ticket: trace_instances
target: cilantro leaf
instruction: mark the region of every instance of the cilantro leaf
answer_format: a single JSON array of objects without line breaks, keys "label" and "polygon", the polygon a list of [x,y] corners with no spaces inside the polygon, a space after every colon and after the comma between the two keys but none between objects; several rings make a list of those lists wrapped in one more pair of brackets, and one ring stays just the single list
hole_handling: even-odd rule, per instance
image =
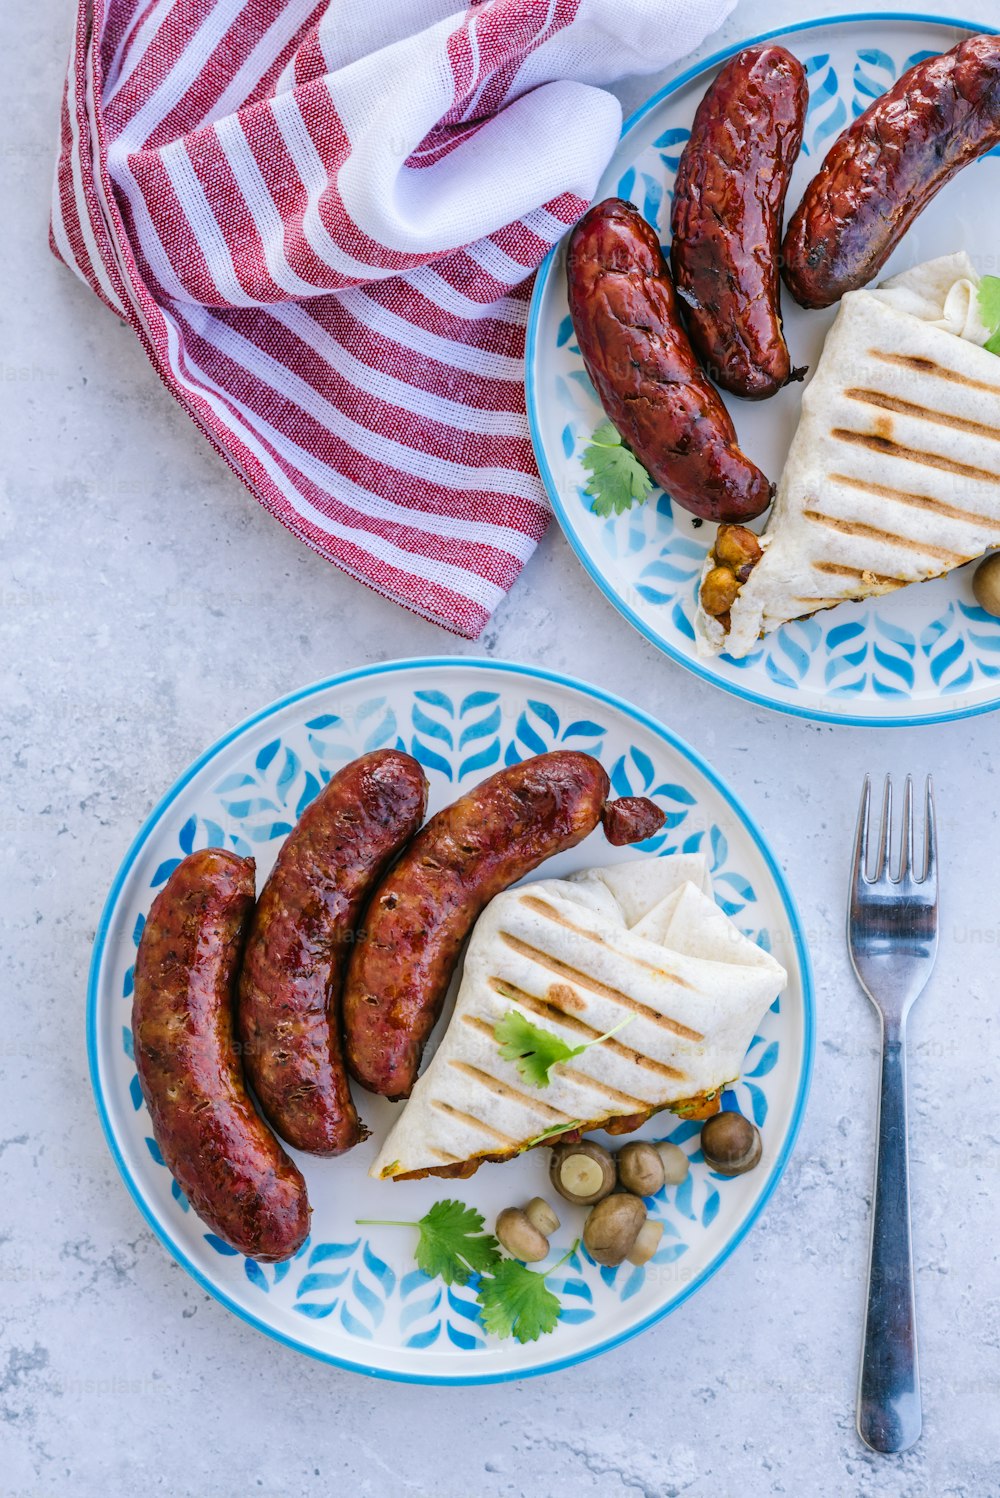
[{"label": "cilantro leaf", "polygon": [[993,335],[985,345],[986,349],[993,353],[1000,353],[1000,343],[997,338],[1000,333],[1000,277],[985,274],[981,280],[978,293],[978,301],[980,316],[984,324]]},{"label": "cilantro leaf", "polygon": [[551,1067],[579,1056],[592,1046],[601,1043],[629,1023],[634,1016],[629,1016],[611,1031],[571,1048],[555,1033],[535,1025],[517,1009],[510,1009],[494,1027],[494,1037],[499,1045],[502,1058],[516,1063],[517,1072],[525,1082],[540,1089],[549,1085]]},{"label": "cilantro leaf", "polygon": [[523,1080],[537,1087],[546,1087],[549,1083],[549,1069],[558,1062],[568,1060],[581,1053],[584,1047],[570,1047],[556,1034],[535,1025],[516,1009],[510,1009],[495,1026],[493,1032],[503,1059],[516,1062],[517,1070]]},{"label": "cilantro leaf", "polygon": [[653,486],[652,479],[633,454],[622,442],[621,436],[611,422],[607,421],[594,432],[590,444],[583,450],[582,463],[591,476],[585,485],[585,492],[592,497],[592,512],[603,517],[623,514],[635,504],[646,501]]},{"label": "cilantro leaf", "polygon": [[357,1219],[356,1225],[416,1226],[419,1234],[415,1257],[418,1268],[429,1277],[440,1277],[446,1285],[466,1285],[473,1272],[480,1273],[490,1270],[501,1261],[499,1246],[494,1235],[483,1232],[484,1218],[479,1212],[454,1199],[445,1199],[435,1203],[419,1221]]},{"label": "cilantro leaf", "polygon": [[481,1279],[476,1297],[481,1307],[481,1321],[487,1331],[501,1338],[514,1336],[521,1343],[537,1340],[541,1335],[552,1332],[558,1323],[561,1307],[559,1299],[546,1285],[544,1275],[527,1269],[525,1265],[515,1259],[505,1259],[497,1266],[490,1277]]},{"label": "cilantro leaf", "polygon": [[584,1126],[584,1121],[580,1119],[572,1119],[565,1123],[560,1123],[550,1126],[524,1144],[520,1149],[526,1150],[546,1140],[551,1137],[560,1135]]}]

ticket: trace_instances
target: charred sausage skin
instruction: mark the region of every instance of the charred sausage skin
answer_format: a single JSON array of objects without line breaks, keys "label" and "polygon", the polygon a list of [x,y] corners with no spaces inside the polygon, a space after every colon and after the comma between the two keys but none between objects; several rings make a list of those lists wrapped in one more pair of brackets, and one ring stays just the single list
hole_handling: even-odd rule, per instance
[{"label": "charred sausage skin", "polygon": [[665,820],[665,813],[646,797],[622,797],[607,804],[602,812],[601,819],[606,839],[614,846],[631,845],[645,840],[661,828]]},{"label": "charred sausage skin", "polygon": [[590,209],[570,235],[567,262],[570,313],[584,362],[607,415],[654,481],[690,512],[712,521],[740,521],[755,517],[767,507],[772,493],[767,479],[739,449],[734,426],[718,394],[698,366],[680,318],[672,282],[655,231],[629,202],[610,198]]},{"label": "charred sausage skin", "polygon": [[[559,751],[537,756],[499,772],[432,818],[374,894],[366,919],[366,939],[355,946],[343,995],[347,1067],[362,1085],[393,1100],[408,1096],[416,1078],[424,1045],[440,1013],[465,937],[488,902],[550,857],[581,842],[601,822],[611,786],[600,762],[583,753]],[[632,811],[644,837],[663,823],[663,813],[647,802],[653,815]]]},{"label": "charred sausage skin", "polygon": [[781,321],[779,261],[783,211],[790,175],[801,145],[809,91],[804,66],[783,47],[768,45],[743,49],[723,67],[700,103],[677,171],[672,212],[671,268],[691,344],[711,378],[729,392],[748,399],[768,398],[802,371],[793,372]]},{"label": "charred sausage skin", "polygon": [[805,308],[823,308],[873,279],[922,209],[961,168],[1000,143],[1000,37],[981,35],[966,39],[950,51],[914,65],[836,140],[789,223],[783,246],[784,280],[793,297]]},{"label": "charred sausage skin", "polygon": [[284,843],[260,897],[250,929],[240,983],[239,1021],[247,1071],[264,1113],[282,1137],[298,1149],[325,1156],[339,1155],[368,1135],[352,1101],[342,1050],[340,1005],[344,977],[364,906],[376,882],[419,828],[426,808],[427,781],[417,760],[397,750],[379,750],[356,759],[335,774],[302,815]]},{"label": "charred sausage skin", "polygon": [[194,853],[181,861],[154,902],[142,932],[135,966],[132,1023],[135,1059],[155,1138],[166,1163],[196,1213],[221,1238],[246,1256],[267,1262],[291,1258],[308,1236],[310,1212],[304,1178],[255,1110],[246,1091],[234,1039],[233,1003],[240,956],[254,900],[254,862],[216,847]]}]

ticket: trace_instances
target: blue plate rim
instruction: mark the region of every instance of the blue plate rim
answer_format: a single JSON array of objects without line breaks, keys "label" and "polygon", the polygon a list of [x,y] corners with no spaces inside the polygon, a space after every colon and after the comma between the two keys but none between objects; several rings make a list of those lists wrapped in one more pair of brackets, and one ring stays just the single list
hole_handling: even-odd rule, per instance
[{"label": "blue plate rim", "polygon": [[[544,487],[563,534],[584,569],[599,590],[648,643],[684,669],[718,689],[755,706],[805,720],[860,728],[908,728],[940,725],[993,712],[1000,708],[1000,699],[949,710],[919,713],[907,717],[865,716],[779,701],[717,676],[693,657],[654,635],[631,606],[610,585],[576,539],[548,462],[537,417],[538,401],[535,380],[535,361],[542,301],[561,242],[552,247],[538,268],[529,308],[525,352],[526,409],[534,455]],[[622,125],[620,140],[624,140],[651,110],[699,76],[718,66],[744,48],[809,30],[874,22],[915,22],[978,34],[998,34],[1000,28],[943,15],[908,11],[873,11],[818,17],[778,27],[724,47],[673,78],[627,118]]]},{"label": "blue plate rim", "polygon": [[[815,1046],[815,1007],[812,965],[798,908],[783,873],[756,822],[730,787],[695,749],[650,714],[619,697],[578,678],[539,667],[473,657],[440,656],[397,659],[339,673],[281,696],[225,733],[195,759],[149,813],[132,842],[114,878],[97,927],[88,978],[86,1030],[88,1065],[97,1112],[109,1150],[127,1189],[144,1220],[175,1260],[210,1296],[243,1321],[275,1341],[324,1364],[394,1382],[448,1386],[482,1385],[509,1382],[563,1370],[612,1350],[671,1314],[719,1271],[755,1225],[785,1172],[799,1133],[810,1088]],[[788,1134],[763,1190],[744,1223],[714,1259],[673,1300],[632,1327],[584,1351],[522,1370],[453,1376],[392,1371],[321,1351],[267,1324],[231,1298],[203,1274],[158,1219],[128,1167],[117,1142],[102,1088],[98,1047],[98,987],[109,928],[123,886],[152,831],[185,787],[211,760],[236,739],[291,705],[362,679],[439,668],[482,671],[534,679],[586,694],[643,725],[688,760],[720,794],[754,841],[775,883],[789,920],[802,982],[803,1036],[802,1064]]]}]

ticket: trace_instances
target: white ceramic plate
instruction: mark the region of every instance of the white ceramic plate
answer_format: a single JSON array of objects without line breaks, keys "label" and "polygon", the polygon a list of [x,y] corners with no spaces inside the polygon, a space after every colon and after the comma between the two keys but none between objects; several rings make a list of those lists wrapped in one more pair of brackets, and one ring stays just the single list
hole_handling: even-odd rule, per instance
[{"label": "white ceramic plate", "polygon": [[[252,1325],[312,1356],[355,1370],[412,1381],[470,1383],[518,1377],[560,1367],[607,1349],[663,1316],[705,1282],[746,1233],[772,1192],[787,1161],[804,1107],[812,1049],[812,1007],[808,960],[794,906],[771,852],[739,802],[697,755],[647,715],[595,689],[548,673],[494,662],[413,660],[361,670],[305,689],[267,708],[218,742],[187,770],[147,820],[117,875],[97,935],[90,978],[88,1038],[93,1087],[108,1143],[136,1204],[169,1251],[210,1293]],[[709,1173],[697,1149],[698,1125],[662,1115],[641,1130],[643,1137],[676,1139],[693,1157],[689,1181],[654,1198],[652,1210],[666,1225],[662,1248],[647,1268],[600,1269],[580,1252],[551,1280],[565,1307],[556,1331],[532,1344],[496,1340],[482,1330],[472,1289],[448,1290],[415,1270],[413,1232],[393,1227],[359,1228],[356,1218],[418,1218],[440,1197],[458,1197],[482,1211],[490,1224],[500,1208],[547,1190],[545,1149],[504,1164],[484,1166],[470,1181],[374,1182],[365,1174],[400,1105],[356,1094],[374,1137],[338,1161],[299,1156],[314,1209],[310,1239],[292,1263],[264,1267],[241,1257],[209,1233],[179,1193],[155,1145],[133,1062],[130,1025],[133,962],[146,911],[181,856],[201,846],[222,845],[256,857],[260,886],[286,833],[327,776],[357,754],[384,745],[403,746],[422,761],[430,782],[430,811],[436,810],[504,764],[559,746],[591,751],[606,765],[618,794],[650,794],[668,813],[666,828],[641,851],[706,850],[720,901],[746,931],[770,946],[789,971],[789,983],[752,1042],[735,1102],[761,1125],[765,1155],[755,1172],[729,1181]],[[633,856],[596,835],[545,867],[547,876]],[[569,1207],[553,1247],[558,1257],[581,1229]]]},{"label": "white ceramic plate", "polygon": [[[692,622],[696,587],[711,526],[700,527],[658,489],[644,507],[609,521],[592,515],[579,455],[604,417],[575,342],[567,307],[564,247],[557,245],[538,274],[529,321],[527,368],[528,410],[539,468],[565,533],[594,582],[645,637],[696,674],[749,701],[810,718],[866,725],[908,725],[946,720],[990,710],[1000,702],[1000,623],[974,605],[970,567],[876,601],[838,607],[786,626],[765,638],[746,660],[704,660],[695,653]],[[811,94],[803,149],[787,199],[792,209],[833,141],[845,125],[920,57],[951,48],[974,27],[946,19],[874,13],[794,25],[768,34],[790,48],[807,66]],[[596,195],[630,198],[668,241],[672,183],[697,105],[715,72],[745,41],[674,80],[631,118]],[[965,247],[982,273],[1000,274],[1000,159],[995,151],[960,174],[939,194],[898,247],[883,273],[892,274],[929,258]],[[744,449],[773,479],[780,473],[797,422],[803,386],[794,384],[762,404],[727,399]],[[782,305],[793,363],[814,366],[836,310],[804,312],[785,294]]]}]

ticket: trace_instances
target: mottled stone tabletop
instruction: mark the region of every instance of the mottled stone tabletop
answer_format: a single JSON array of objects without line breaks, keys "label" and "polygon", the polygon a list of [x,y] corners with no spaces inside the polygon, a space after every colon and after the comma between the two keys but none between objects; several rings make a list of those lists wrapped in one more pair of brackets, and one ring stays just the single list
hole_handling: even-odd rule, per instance
[{"label": "mottled stone tabletop", "polygon": [[[304,549],[253,502],[165,394],[132,335],[47,253],[45,216],[71,0],[35,0],[0,10],[4,290],[0,417],[4,475],[0,672],[3,1020],[0,1051],[0,1498],[105,1498],[157,1492],[182,1498],[287,1498],[335,1492],[354,1498],[633,1498],[842,1495],[973,1498],[1000,1493],[1000,1339],[998,1047],[997,719],[989,716],[913,733],[824,727],[754,709],[710,688],[661,657],[595,592],[555,526],[478,645],[460,642],[373,595]],[[659,1326],[596,1361],[534,1381],[466,1390],[386,1384],[317,1364],[262,1337],[205,1295],[167,1255],[130,1202],[103,1142],[88,1083],[83,1023],[86,974],[94,930],[110,881],[140,820],[188,762],[228,727],[277,695],[341,669],[394,657],[445,652],[543,663],[620,692],[660,717],[704,753],[739,792],[773,844],[804,910],[817,978],[819,1040],[808,1116],[787,1174],[751,1237],[699,1294]],[[867,1454],[854,1433],[854,1399],[864,1287],[877,1062],[875,1017],[850,976],[843,940],[845,866],[862,771],[935,772],[945,861],[944,939],[934,981],[913,1015],[910,1089],[914,1238],[925,1412],[923,1441],[898,1459]],[[743,0],[722,38],[761,31],[792,8]],[[858,8],[832,0],[803,0],[795,16]],[[962,0],[966,17],[997,20],[991,0]],[[661,80],[622,89],[630,107]]]}]

